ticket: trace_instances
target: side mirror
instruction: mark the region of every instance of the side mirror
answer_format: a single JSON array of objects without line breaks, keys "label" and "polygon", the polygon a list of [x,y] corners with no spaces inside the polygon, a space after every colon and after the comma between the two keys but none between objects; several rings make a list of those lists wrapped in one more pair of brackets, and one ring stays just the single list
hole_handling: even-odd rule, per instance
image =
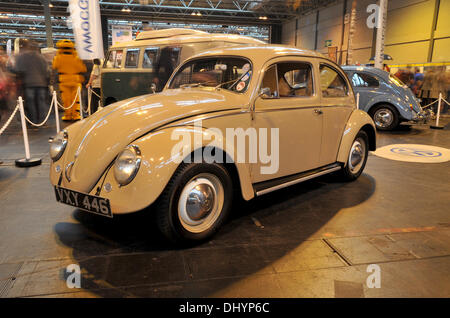
[{"label": "side mirror", "polygon": [[271,96],[271,89],[268,87],[263,87],[265,88],[261,88],[259,95],[260,96],[263,98],[270,98]]},{"label": "side mirror", "polygon": [[154,83],[152,83],[150,87],[150,88],[152,92],[152,93],[156,93],[156,84]]}]

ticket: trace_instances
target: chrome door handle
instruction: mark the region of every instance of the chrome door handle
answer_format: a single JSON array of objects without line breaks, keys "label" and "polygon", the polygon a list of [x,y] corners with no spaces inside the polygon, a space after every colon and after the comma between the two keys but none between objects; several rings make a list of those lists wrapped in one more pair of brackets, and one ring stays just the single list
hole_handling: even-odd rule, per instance
[{"label": "chrome door handle", "polygon": [[322,115],[323,113],[323,111],[318,109],[315,109],[314,112],[316,115]]}]

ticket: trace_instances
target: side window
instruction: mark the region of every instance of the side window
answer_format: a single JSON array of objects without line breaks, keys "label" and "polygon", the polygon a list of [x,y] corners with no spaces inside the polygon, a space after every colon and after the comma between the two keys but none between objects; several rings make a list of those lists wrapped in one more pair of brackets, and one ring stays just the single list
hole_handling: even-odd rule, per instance
[{"label": "side window", "polygon": [[358,87],[371,87],[369,88],[379,87],[379,83],[377,79],[375,77],[365,73],[355,73],[352,77],[352,82],[353,86]]},{"label": "side window", "polygon": [[108,58],[105,62],[104,67],[107,68],[120,68],[122,64],[122,62],[123,50],[111,50],[109,54]]},{"label": "side window", "polygon": [[137,68],[138,64],[139,53],[139,49],[128,49],[126,55],[125,67],[128,68]]},{"label": "side window", "polygon": [[310,64],[306,63],[300,63],[291,62],[287,63],[277,63],[279,96],[282,97],[307,97],[313,95],[313,91],[312,68]]},{"label": "side window", "polygon": [[324,97],[344,97],[348,95],[349,90],[345,81],[343,77],[336,71],[332,68],[326,65],[322,64],[320,66],[320,79],[322,95]]},{"label": "side window", "polygon": [[142,68],[153,68],[155,63],[156,63],[157,51],[159,50],[156,48],[146,48],[144,51]]},{"label": "side window", "polygon": [[277,98],[278,96],[277,75],[277,69],[276,65],[272,65],[271,67],[266,70],[261,86],[261,89],[265,91],[264,96],[266,98]]}]

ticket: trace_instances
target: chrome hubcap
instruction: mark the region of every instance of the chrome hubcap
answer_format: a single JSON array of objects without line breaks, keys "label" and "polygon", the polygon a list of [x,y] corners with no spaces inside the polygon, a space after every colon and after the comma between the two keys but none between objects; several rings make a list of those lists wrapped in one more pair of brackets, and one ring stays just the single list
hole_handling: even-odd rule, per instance
[{"label": "chrome hubcap", "polygon": [[348,164],[351,172],[354,173],[358,173],[362,166],[365,158],[366,153],[365,150],[365,143],[361,138],[357,138],[354,142],[351,149],[349,156]]},{"label": "chrome hubcap", "polygon": [[204,173],[196,176],[189,181],[182,190],[178,204],[178,213],[180,221],[183,227],[190,232],[195,233],[199,233],[209,229],[213,225],[220,215],[224,202],[224,190],[220,181],[214,174]]},{"label": "chrome hubcap", "polygon": [[214,189],[208,184],[205,183],[196,185],[191,191],[188,195],[186,206],[186,210],[188,215],[191,219],[196,221],[201,219],[207,216],[211,212],[215,198]]},{"label": "chrome hubcap", "polygon": [[392,124],[394,117],[393,112],[388,109],[382,108],[384,109],[380,109],[375,112],[374,117],[375,124],[379,127],[387,127]]}]

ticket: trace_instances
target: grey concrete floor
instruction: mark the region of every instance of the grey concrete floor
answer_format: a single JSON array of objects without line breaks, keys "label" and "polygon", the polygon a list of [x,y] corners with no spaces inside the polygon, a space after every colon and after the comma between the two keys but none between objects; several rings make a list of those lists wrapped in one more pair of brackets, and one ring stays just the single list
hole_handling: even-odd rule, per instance
[{"label": "grey concrete floor", "polygon": [[[332,175],[309,181],[235,206],[230,220],[211,241],[192,248],[176,249],[164,243],[146,212],[106,219],[57,203],[48,178],[49,161],[47,140],[55,131],[54,125],[29,132],[32,155],[44,158],[41,166],[26,169],[14,167],[14,160],[25,156],[19,124],[15,121],[0,138],[0,217],[0,297],[312,297],[450,297],[450,216],[449,163],[423,164],[392,161],[371,155],[364,174],[354,183],[339,183]],[[434,130],[421,126],[403,127],[395,131],[378,134],[378,146],[399,143],[427,144],[450,148],[449,119],[443,119],[446,130]],[[66,267],[70,264],[78,264],[81,269],[81,289],[68,289]],[[381,271],[381,288],[370,288],[366,285],[368,264],[377,264]]]}]

